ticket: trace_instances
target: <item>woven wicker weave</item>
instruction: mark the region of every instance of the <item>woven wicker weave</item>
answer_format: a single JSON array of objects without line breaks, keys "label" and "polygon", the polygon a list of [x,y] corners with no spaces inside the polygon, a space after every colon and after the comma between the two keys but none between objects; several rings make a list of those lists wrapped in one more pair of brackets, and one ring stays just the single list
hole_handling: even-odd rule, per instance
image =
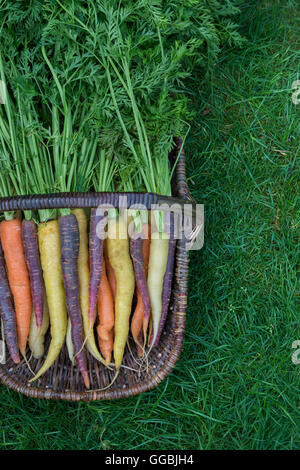
[{"label": "woven wicker weave", "polygon": [[[36,383],[29,385],[28,380],[33,376],[24,361],[19,365],[15,365],[7,354],[7,363],[0,366],[0,381],[10,388],[31,397],[75,401],[85,401],[120,398],[138,394],[146,391],[158,385],[170,372],[174,367],[181,351],[184,333],[187,295],[188,258],[184,240],[178,240],[176,250],[175,272],[169,312],[165,328],[158,347],[152,350],[149,355],[149,366],[148,371],[143,371],[139,374],[133,371],[137,366],[128,350],[126,350],[123,363],[130,368],[122,368],[117,380],[107,390],[98,390],[104,388],[113,380],[114,370],[110,371],[97,361],[88,353],[88,365],[91,384],[91,391],[86,391],[81,376],[76,366],[72,366],[69,360],[66,347],[64,347],[55,363]],[[99,203],[108,202],[117,206],[120,194],[100,193],[75,193],[50,196],[35,196],[0,199],[0,210],[34,209],[58,207],[97,207]],[[182,202],[186,201],[194,202],[190,195],[186,181],[183,149],[177,163],[173,184],[173,194]],[[129,204],[141,202],[149,208],[151,204],[168,201],[154,194],[130,193],[129,198]],[[35,372],[40,368],[46,356],[39,360],[30,359],[30,367]],[[172,159],[176,158],[181,147],[181,140],[177,138],[175,151],[170,155]],[[46,343],[46,352],[50,339],[50,334]],[[26,357],[30,357],[29,349]]]}]

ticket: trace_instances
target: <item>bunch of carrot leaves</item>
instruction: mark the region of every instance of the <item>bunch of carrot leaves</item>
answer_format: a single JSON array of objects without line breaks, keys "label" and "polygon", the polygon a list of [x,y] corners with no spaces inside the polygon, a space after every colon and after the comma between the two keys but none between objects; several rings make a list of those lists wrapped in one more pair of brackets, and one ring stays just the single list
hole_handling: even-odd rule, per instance
[{"label": "bunch of carrot leaves", "polygon": [[16,81],[22,87],[35,94],[38,102],[39,122],[47,129],[50,125],[49,102],[66,116],[72,110],[72,130],[66,127],[66,152],[72,152],[73,142],[69,143],[70,135],[88,143],[97,140],[107,156],[116,158],[123,167],[135,168],[141,172],[143,189],[170,195],[170,170],[167,156],[172,147],[174,136],[186,136],[193,113],[190,107],[185,82],[197,68],[210,69],[223,44],[240,45],[242,40],[232,19],[238,11],[239,0],[189,0],[170,2],[159,0],[143,0],[131,1],[103,0],[89,1],[33,0],[29,3],[22,0],[13,3],[2,1],[0,22],[1,46],[3,52],[8,82],[14,90]]}]

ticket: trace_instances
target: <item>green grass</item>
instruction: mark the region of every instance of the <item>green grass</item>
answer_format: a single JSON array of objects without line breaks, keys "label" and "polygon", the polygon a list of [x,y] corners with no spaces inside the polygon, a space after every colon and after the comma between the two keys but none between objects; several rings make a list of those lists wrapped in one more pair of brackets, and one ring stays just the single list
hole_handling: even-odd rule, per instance
[{"label": "green grass", "polygon": [[296,160],[299,156],[300,142],[300,106],[292,104],[292,82],[300,78],[299,10],[295,11],[297,1],[259,1],[256,6],[251,2],[244,7],[242,16],[243,30],[249,40],[242,50],[223,51],[212,76],[204,78],[201,72],[190,85],[197,112],[186,147],[191,191],[195,198],[205,205],[206,224],[204,249],[200,252],[192,252],[189,288],[189,300],[184,348],[176,369],[156,390],[122,401],[73,404],[41,401],[25,397],[0,386],[0,425],[1,449],[300,449],[300,414],[299,409],[300,367],[291,363],[292,341],[300,339],[299,316],[296,307],[297,228],[299,224],[299,208],[297,213],[297,183],[299,176]]}]

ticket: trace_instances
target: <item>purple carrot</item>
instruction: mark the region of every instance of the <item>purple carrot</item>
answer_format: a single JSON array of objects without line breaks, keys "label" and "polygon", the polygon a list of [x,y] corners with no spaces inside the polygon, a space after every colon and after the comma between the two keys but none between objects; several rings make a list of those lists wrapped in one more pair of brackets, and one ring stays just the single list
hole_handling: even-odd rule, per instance
[{"label": "purple carrot", "polygon": [[17,364],[20,363],[19,349],[17,340],[16,319],[15,313],[13,305],[12,295],[10,289],[5,265],[3,249],[0,241],[0,315],[3,321],[6,344],[13,362]]},{"label": "purple carrot", "polygon": [[37,234],[37,228],[35,222],[32,220],[23,220],[22,225],[22,238],[25,257],[30,279],[30,283],[33,306],[36,320],[37,328],[40,329],[42,325],[43,317],[44,298],[43,281],[43,277],[40,258]]},{"label": "purple carrot", "polygon": [[[169,307],[172,285],[174,265],[175,256],[176,240],[174,232],[174,215],[171,211],[170,216],[170,236],[169,243],[168,256],[166,270],[164,278],[162,294],[162,311],[158,330],[156,339],[152,347],[157,347],[164,327]],[[150,339],[150,344],[152,343],[153,337],[153,332]]]},{"label": "purple carrot", "polygon": [[101,222],[104,216],[102,215],[97,215],[97,209],[91,209],[90,230],[89,245],[90,267],[89,299],[89,317],[90,325],[93,326],[95,321],[96,315],[96,308],[98,296],[99,287],[101,280],[102,276],[103,260],[103,240],[100,235],[101,235],[99,228],[101,228]]},{"label": "purple carrot", "polygon": [[[137,289],[141,296],[143,302],[144,308],[144,320],[148,325],[148,320],[150,316],[151,306],[150,299],[148,291],[146,275],[145,268],[145,263],[143,251],[143,246],[144,240],[142,236],[138,236],[137,232],[134,232],[133,236],[130,240],[130,253],[132,260],[134,269],[136,285]],[[145,224],[145,230],[148,230],[148,224]],[[140,341],[142,335],[139,335],[138,340]]]},{"label": "purple carrot", "polygon": [[59,227],[61,254],[61,263],[64,282],[67,310],[71,321],[72,339],[76,361],[85,383],[86,387],[90,388],[90,383],[88,375],[85,349],[83,347],[83,328],[79,294],[78,260],[80,240],[79,228],[77,220],[74,214],[64,216],[60,217],[58,222]]}]

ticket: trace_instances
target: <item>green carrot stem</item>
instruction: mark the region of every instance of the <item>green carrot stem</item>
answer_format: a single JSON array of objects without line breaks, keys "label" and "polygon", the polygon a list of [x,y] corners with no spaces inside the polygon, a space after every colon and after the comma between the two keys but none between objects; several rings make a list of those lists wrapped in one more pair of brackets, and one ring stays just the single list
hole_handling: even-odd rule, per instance
[{"label": "green carrot stem", "polygon": [[164,216],[163,211],[154,210],[154,217],[157,229],[157,232],[162,233],[164,232]]},{"label": "green carrot stem", "polygon": [[59,216],[65,216],[70,215],[71,212],[70,209],[66,208],[62,208],[64,209],[59,209]]}]

